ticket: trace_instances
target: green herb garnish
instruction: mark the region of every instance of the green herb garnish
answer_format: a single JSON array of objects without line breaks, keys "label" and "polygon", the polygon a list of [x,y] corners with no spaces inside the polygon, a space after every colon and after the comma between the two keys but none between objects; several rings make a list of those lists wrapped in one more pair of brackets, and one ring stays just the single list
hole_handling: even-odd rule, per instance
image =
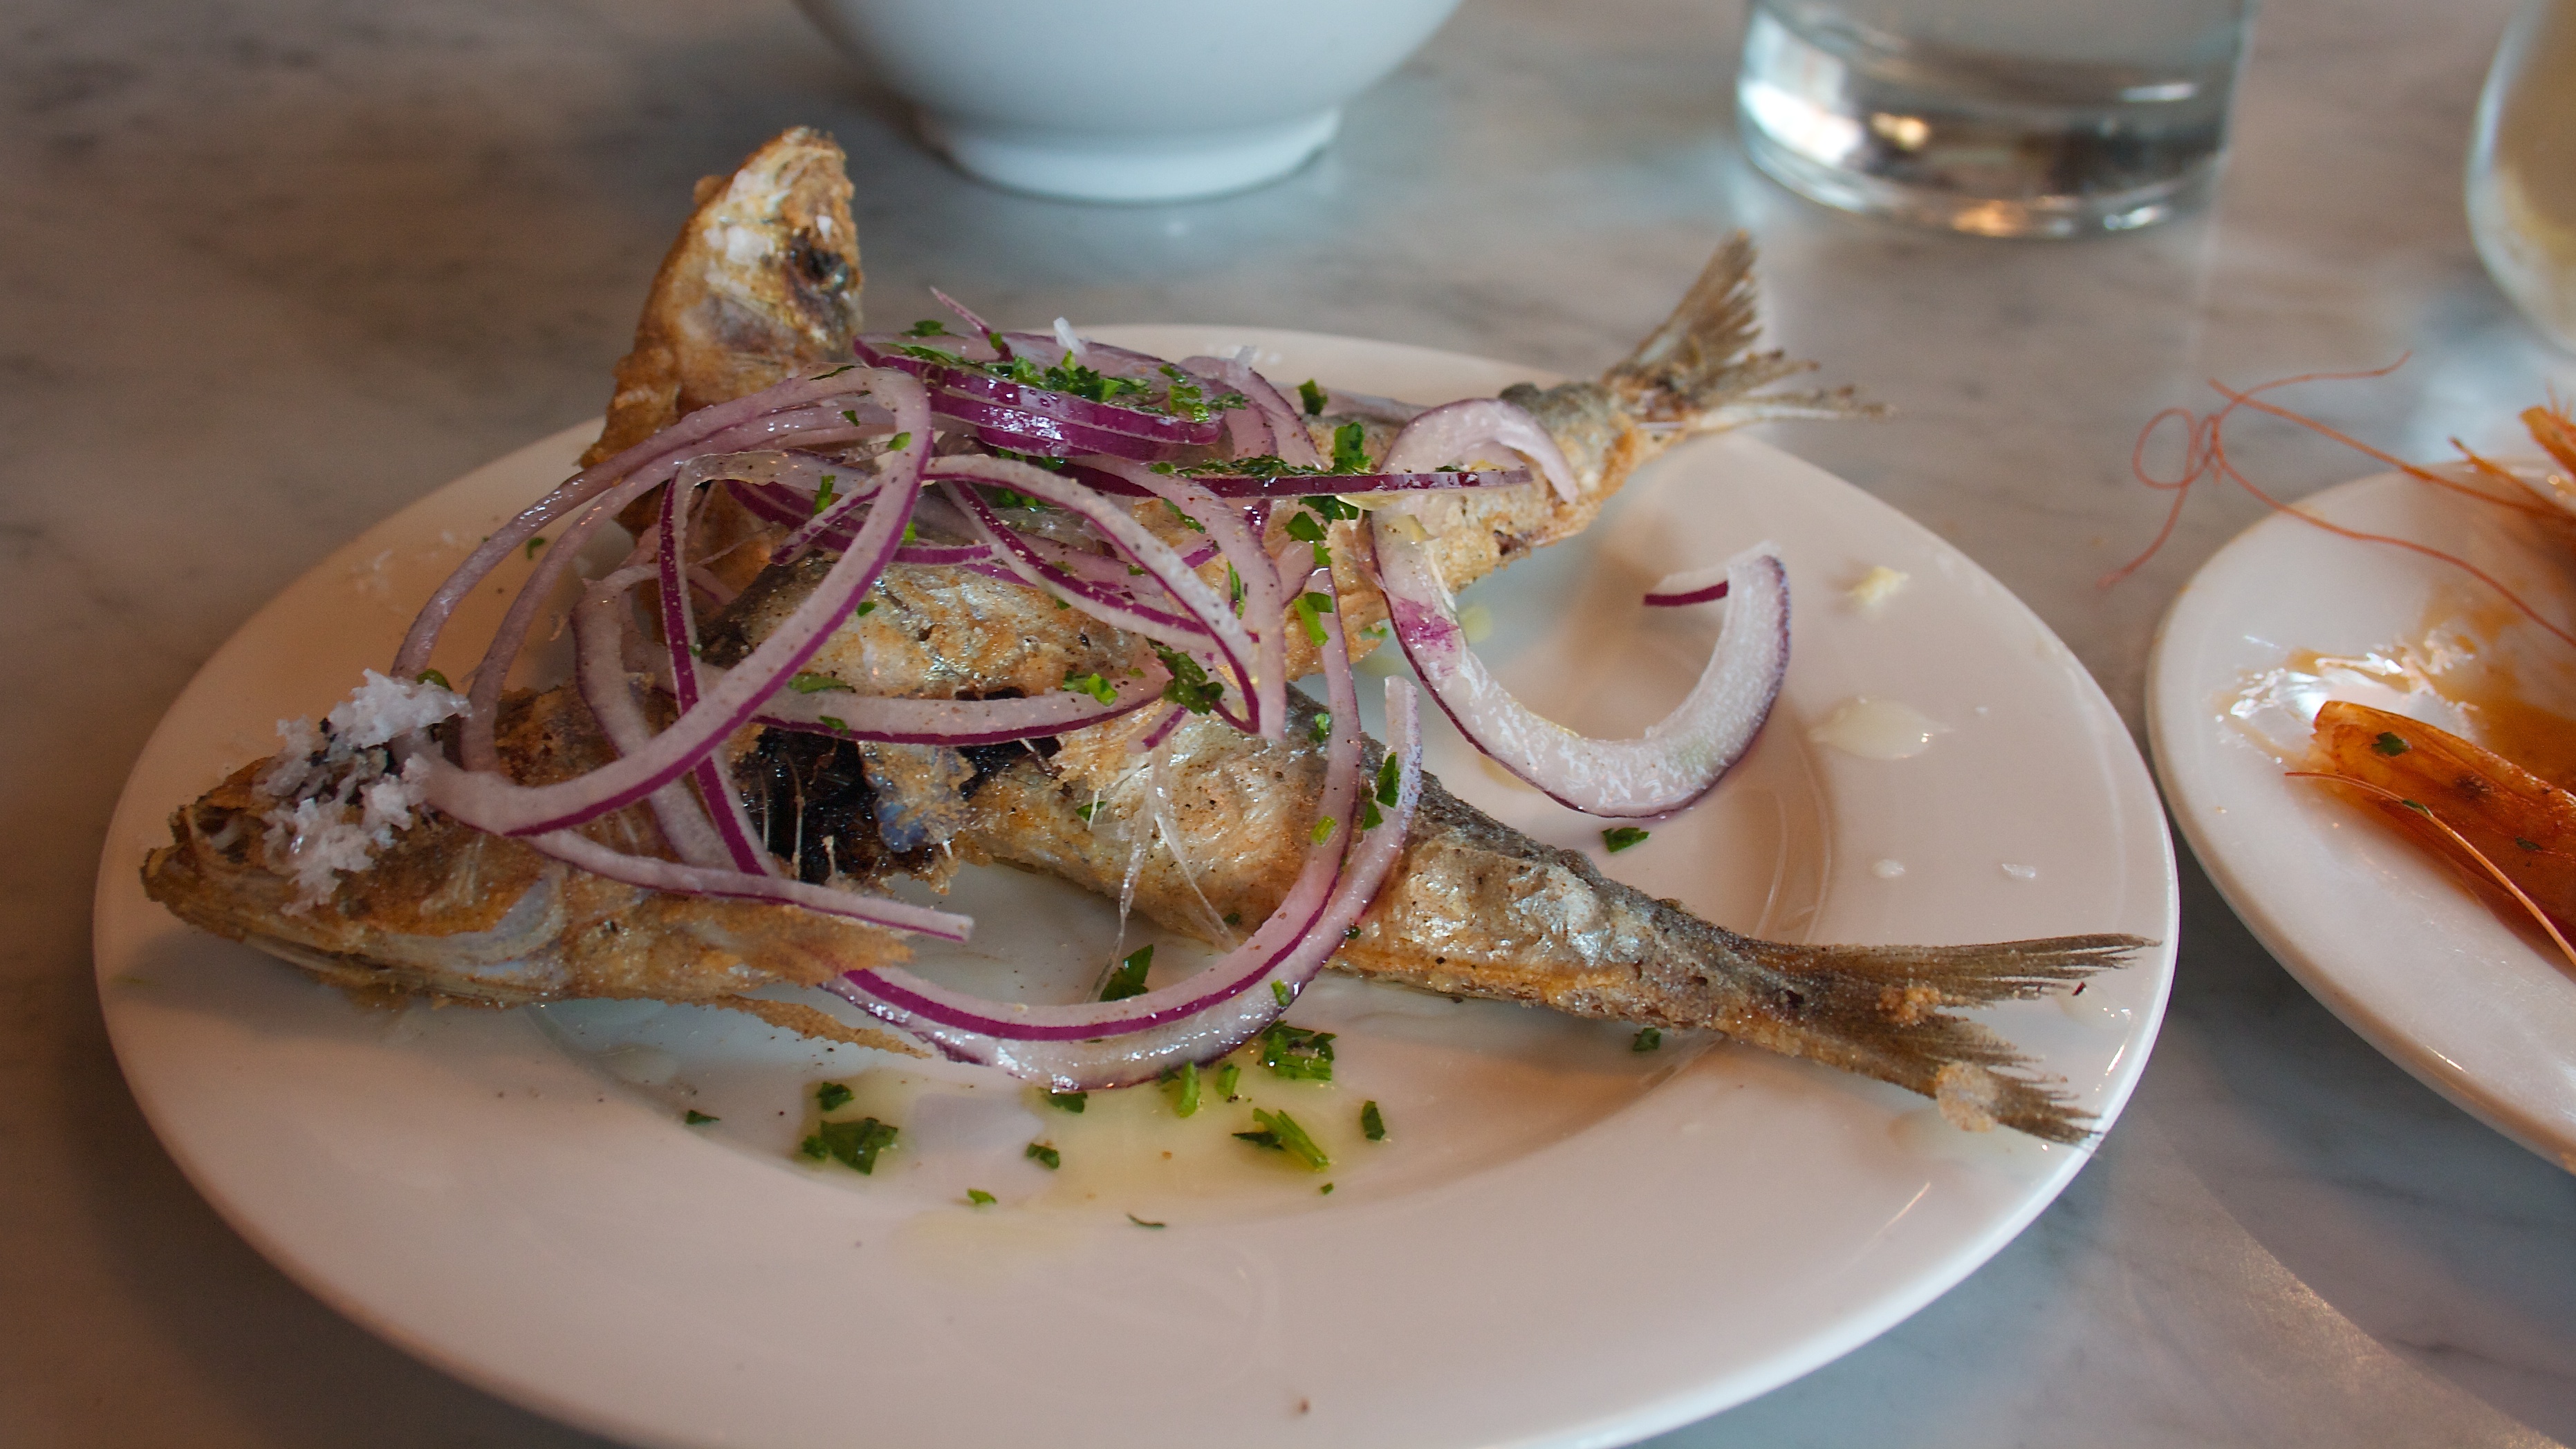
[{"label": "green herb garnish", "polygon": [[423,669],[416,677],[416,682],[430,684],[442,689],[452,690],[452,686],[447,677],[440,671],[434,668]]},{"label": "green herb garnish", "polygon": [[1217,1093],[1229,1102],[1238,1100],[1236,1089],[1240,1076],[1240,1065],[1230,1061],[1220,1067],[1217,1077]]},{"label": "green herb garnish", "polygon": [[1373,1098],[1364,1102],[1359,1118],[1364,1137],[1371,1142],[1383,1141],[1387,1135],[1384,1121],[1378,1104]]},{"label": "green herb garnish", "polygon": [[814,498],[811,511],[811,516],[818,516],[825,511],[834,500],[835,494],[836,475],[827,473],[821,476],[817,492]]},{"label": "green herb garnish", "polygon": [[1100,802],[1094,801],[1076,807],[1076,815],[1087,823],[1091,821]]},{"label": "green herb garnish", "polygon": [[1061,1164],[1061,1154],[1057,1148],[1031,1141],[1026,1147],[1024,1155],[1027,1159],[1036,1161],[1049,1171],[1058,1170]]},{"label": "green herb garnish", "polygon": [[827,729],[847,733],[851,727],[843,720],[837,717],[829,715],[819,715],[817,721]]},{"label": "green herb garnish", "polygon": [[820,1159],[827,1155],[865,1175],[871,1175],[879,1153],[895,1143],[900,1129],[870,1117],[852,1121],[820,1123],[817,1133],[807,1139],[802,1149],[807,1156]]},{"label": "green herb garnish", "polygon": [[862,617],[874,611],[878,606],[876,601],[871,599],[858,602],[853,611],[853,617]]},{"label": "green herb garnish", "polygon": [[1330,1195],[1334,1190],[1335,1184],[1330,1181],[1321,1185],[1318,1190],[1320,1195]]},{"label": "green herb garnish", "polygon": [[693,1126],[714,1123],[720,1121],[719,1117],[703,1113],[694,1109],[689,1109],[684,1114],[684,1124]]},{"label": "green herb garnish", "polygon": [[1369,465],[1364,446],[1365,430],[1363,424],[1355,421],[1339,426],[1334,430],[1331,466],[1331,471],[1338,474],[1367,472]]},{"label": "green herb garnish", "polygon": [[1146,979],[1155,950],[1150,943],[1125,957],[1119,966],[1112,971],[1099,999],[1105,1003],[1146,994]]},{"label": "green herb garnish", "polygon": [[852,1089],[838,1082],[824,1082],[817,1088],[816,1097],[821,1110],[827,1112],[835,1110],[848,1104],[855,1097]]},{"label": "green herb garnish", "polygon": [[852,692],[851,686],[828,675],[814,672],[800,672],[790,677],[789,686],[793,691],[803,694],[833,691]]},{"label": "green herb garnish", "polygon": [[532,560],[548,541],[544,535],[537,535],[530,538],[526,544],[525,555]]},{"label": "green herb garnish", "polygon": [[992,1205],[998,1201],[995,1195],[981,1189],[969,1188],[966,1194],[966,1199],[971,1206],[980,1207]]},{"label": "green herb garnish", "polygon": [[1606,849],[1609,853],[1618,853],[1641,843],[1649,838],[1650,832],[1642,828],[1627,826],[1605,828],[1601,833]]},{"label": "green herb garnish", "polygon": [[1170,1094],[1175,1115],[1184,1118],[1194,1115],[1200,1104],[1200,1079],[1199,1068],[1195,1062],[1184,1062],[1181,1066],[1166,1071],[1161,1078]]},{"label": "green herb garnish", "polygon": [[905,331],[901,335],[916,337],[951,336],[939,320],[921,320]]},{"label": "green herb garnish", "polygon": [[1660,1030],[1652,1025],[1640,1029],[1632,1040],[1631,1052],[1642,1053],[1658,1050],[1662,1040]]},{"label": "green herb garnish", "polygon": [[1290,1080],[1331,1081],[1333,1074],[1333,1034],[1301,1028],[1275,1021],[1256,1038],[1263,1065],[1275,1075]]},{"label": "green herb garnish", "polygon": [[1292,603],[1291,611],[1303,628],[1311,643],[1320,648],[1327,642],[1327,634],[1317,615],[1335,610],[1332,596],[1318,592],[1305,592]]},{"label": "green herb garnish", "polygon": [[1286,1111],[1273,1112],[1257,1108],[1253,1115],[1260,1130],[1232,1134],[1237,1138],[1267,1149],[1278,1150],[1298,1159],[1308,1170],[1319,1172],[1330,1169],[1331,1159]]},{"label": "green herb garnish", "polygon": [[1060,1110],[1080,1115],[1085,1111],[1087,1103],[1087,1092],[1062,1093],[1050,1091],[1045,1095],[1048,1104]]},{"label": "green herb garnish", "polygon": [[1129,1221],[1142,1228],[1159,1230],[1167,1227],[1167,1223],[1159,1221],[1152,1221],[1141,1219],[1131,1212],[1126,1214]]},{"label": "green herb garnish", "polygon": [[1293,1003],[1294,993],[1285,982],[1275,980],[1270,984],[1275,1000],[1284,1008]]},{"label": "green herb garnish", "polygon": [[889,451],[897,451],[907,448],[912,438],[912,434],[907,430],[894,435],[888,440],[887,447]]},{"label": "green herb garnish", "polygon": [[1115,686],[1098,672],[1080,675],[1068,674],[1064,679],[1063,688],[1069,691],[1088,695],[1104,705],[1114,701],[1116,693]]},{"label": "green herb garnish", "polygon": [[1205,533],[1205,525],[1181,508],[1178,504],[1164,500],[1164,505],[1173,515],[1177,522],[1196,532]]},{"label": "green herb garnish", "polygon": [[842,375],[854,369],[858,364],[850,363],[814,375],[810,380],[825,380]]},{"label": "green herb garnish", "polygon": [[2393,732],[2381,732],[2374,741],[2372,748],[2384,756],[2393,757],[2407,752],[2411,747],[2405,739]]},{"label": "green herb garnish", "polygon": [[1391,807],[1398,803],[1401,795],[1402,775],[1400,761],[1390,752],[1383,760],[1377,772],[1374,798],[1378,803]]},{"label": "green herb garnish", "polygon": [[1322,415],[1327,403],[1325,392],[1312,378],[1300,383],[1297,390],[1306,415],[1312,417]]},{"label": "green herb garnish", "polygon": [[1155,644],[1155,652],[1171,676],[1161,697],[1193,713],[1210,713],[1224,694],[1224,685],[1210,679],[1203,668],[1195,659],[1163,645]]},{"label": "green herb garnish", "polygon": [[1299,502],[1303,508],[1315,513],[1326,522],[1342,520],[1359,520],[1363,515],[1362,510],[1344,499],[1330,494],[1302,496]]},{"label": "green herb garnish", "polygon": [[1330,711],[1326,710],[1317,713],[1310,730],[1312,741],[1318,745],[1325,744],[1330,736],[1332,724],[1332,717]]}]

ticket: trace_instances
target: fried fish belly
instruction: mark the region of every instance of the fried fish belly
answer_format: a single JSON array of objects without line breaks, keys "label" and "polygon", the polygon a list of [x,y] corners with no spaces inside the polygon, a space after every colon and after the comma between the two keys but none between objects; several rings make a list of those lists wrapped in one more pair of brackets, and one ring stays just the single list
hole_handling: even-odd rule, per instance
[{"label": "fried fish belly", "polygon": [[[1976,1130],[2003,1124],[2051,1141],[2082,1141],[2088,1120],[1995,1033],[1952,1012],[2076,983],[2147,943],[2133,936],[2104,934],[1964,946],[1799,946],[1744,938],[1600,874],[1583,855],[1530,840],[1428,781],[1398,866],[1331,965],[1364,977],[1644,1025],[1708,1028],[1748,1044],[1880,1079],[1931,1097],[1953,1123]],[[1026,753],[979,778],[959,847],[974,858],[1021,866],[1122,896],[1158,923],[1218,945],[1234,940],[1226,920],[1258,921],[1278,903],[1302,864],[1325,772],[1311,703],[1291,692],[1296,717],[1285,742],[1267,742],[1197,717],[1142,756],[1129,747],[1135,724],[1119,720],[1065,737],[1049,759]]]},{"label": "fried fish belly", "polygon": [[[582,998],[626,998],[710,1004],[745,1011],[802,1033],[910,1052],[912,1047],[882,1033],[847,1026],[813,1007],[750,996],[765,986],[815,984],[865,964],[897,962],[908,953],[891,933],[783,905],[675,895],[618,883],[543,856],[520,841],[474,830],[426,810],[363,870],[340,875],[327,899],[303,906],[264,817],[286,804],[261,788],[265,761],[244,768],[171,817],[172,842],[152,852],[142,870],[146,893],[186,922],[263,950],[364,997],[390,1001],[410,996],[500,1006]],[[561,690],[505,700],[498,741],[505,764],[523,783],[547,784],[604,764],[610,751],[576,694]],[[595,841],[646,854],[667,854],[649,812],[631,806],[581,827]]]}]

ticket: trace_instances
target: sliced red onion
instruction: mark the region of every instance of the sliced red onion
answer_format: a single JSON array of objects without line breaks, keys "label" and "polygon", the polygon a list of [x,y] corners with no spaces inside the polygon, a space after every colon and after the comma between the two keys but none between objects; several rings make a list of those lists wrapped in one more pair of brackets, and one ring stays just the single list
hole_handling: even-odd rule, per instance
[{"label": "sliced red onion", "polygon": [[1491,442],[1527,457],[1547,478],[1562,500],[1571,503],[1580,497],[1574,472],[1553,437],[1522,408],[1495,398],[1461,400],[1429,409],[1405,424],[1379,464],[1388,473],[1431,469],[1471,457],[1474,450]]},{"label": "sliced red onion", "polygon": [[1256,641],[1254,715],[1264,721],[1285,720],[1287,602],[1281,591],[1278,572],[1242,512],[1215,497],[1194,479],[1157,473],[1136,464],[1103,457],[1097,467],[1158,498],[1200,527],[1232,567],[1244,590],[1240,614]]},{"label": "sliced red onion", "polygon": [[1424,405],[1382,396],[1354,392],[1336,388],[1325,388],[1325,414],[1373,420],[1401,426],[1429,409]]},{"label": "sliced red onion", "polygon": [[[884,477],[882,492],[853,545],[838,558],[812,594],[706,697],[655,738],[651,746],[574,780],[541,787],[520,786],[490,768],[462,772],[433,759],[424,791],[432,803],[468,824],[496,833],[530,835],[575,825],[633,802],[686,771],[756,713],[763,700],[797,671],[877,580],[895,552],[921,485],[918,475]],[[929,435],[927,400],[918,382],[901,373],[879,370],[861,373],[870,392],[888,403],[917,444]],[[593,509],[619,495],[612,489]]]},{"label": "sliced red onion", "polygon": [[1682,607],[1726,598],[1730,589],[1726,573],[1731,563],[1721,563],[1705,568],[1674,573],[1661,580],[1643,596],[1643,604],[1654,607]]},{"label": "sliced red onion", "polygon": [[1326,844],[1315,848],[1280,906],[1241,946],[1185,981],[1121,1001],[1060,1006],[994,1004],[941,988],[897,968],[852,972],[833,988],[887,1024],[957,1059],[984,1064],[1061,1091],[1106,1089],[1143,1082],[1185,1062],[1210,1063],[1264,1030],[1319,971],[1369,905],[1401,854],[1421,790],[1419,722],[1413,690],[1401,680],[1387,681],[1387,711],[1400,782],[1398,798],[1374,830],[1354,831],[1352,809],[1360,784],[1355,698],[1344,650],[1327,646],[1327,667],[1333,723],[1321,817],[1338,821]]},{"label": "sliced red onion", "polygon": [[[676,699],[683,718],[700,703],[696,660],[699,644],[695,618],[683,580],[688,525],[696,505],[697,485],[677,479],[665,489],[657,526],[659,591],[663,631]],[[706,813],[734,868],[755,875],[778,874],[776,862],[756,836],[724,760],[721,745],[705,752],[688,770]]]},{"label": "sliced red onion", "polygon": [[973,924],[971,918],[886,897],[864,894],[782,877],[699,867],[618,851],[567,828],[524,837],[528,845],[542,853],[608,879],[653,890],[798,906],[821,914],[891,930],[916,933],[961,942],[968,939]]},{"label": "sliced red onion", "polygon": [[[1316,449],[1300,414],[1270,382],[1241,359],[1200,356],[1183,360],[1181,367],[1209,376],[1245,396],[1264,424],[1269,436],[1263,451],[1295,466],[1322,467],[1324,460]],[[1248,456],[1238,449],[1236,456]]]},{"label": "sliced red onion", "polygon": [[1182,474],[1219,497],[1278,499],[1330,494],[1353,495],[1522,485],[1533,477],[1527,469],[1504,470],[1450,470],[1389,472],[1280,474],[1276,475],[1201,473]]},{"label": "sliced red onion", "polygon": [[[624,755],[645,747],[654,732],[636,700],[622,659],[627,638],[635,634],[630,594],[636,586],[659,575],[650,559],[650,540],[637,546],[626,565],[587,586],[574,610],[575,685],[613,749]],[[700,802],[686,783],[675,779],[646,798],[665,839],[685,864],[722,869],[731,865],[731,855]]]},{"label": "sliced red onion", "polygon": [[1778,694],[1790,650],[1787,577],[1772,545],[1764,544],[1729,560],[1727,613],[1709,663],[1689,694],[1668,716],[1634,740],[1601,740],[1585,737],[1534,713],[1501,686],[1467,646],[1448,591],[1426,550],[1403,537],[1403,528],[1375,517],[1372,528],[1381,588],[1386,594],[1396,637],[1414,668],[1470,742],[1513,773],[1571,808],[1615,819],[1652,816],[1684,808],[1708,792],[1751,745]]},{"label": "sliced red onion", "polygon": [[999,484],[1080,515],[1134,565],[1145,570],[1208,635],[1237,679],[1252,714],[1240,719],[1220,701],[1219,712],[1251,733],[1277,739],[1283,722],[1260,711],[1261,690],[1255,666],[1259,648],[1243,621],[1171,548],[1137,522],[1126,507],[1044,469],[1007,459],[960,456],[937,459],[933,476]]},{"label": "sliced red onion", "polygon": [[965,509],[996,559],[1004,565],[1003,574],[1068,602],[1099,621],[1181,650],[1195,650],[1209,641],[1207,631],[1195,617],[1139,602],[1122,587],[1081,578],[1046,561],[1005,525],[972,489],[953,485],[952,499]]},{"label": "sliced red onion", "polygon": [[1152,462],[1188,456],[1190,447],[1069,421],[949,392],[933,394],[932,410],[939,415],[970,424],[986,443],[1013,451],[1051,457],[1067,457],[1085,453],[1100,453]]},{"label": "sliced red onion", "polygon": [[1102,723],[1155,701],[1168,677],[1158,668],[1119,684],[1110,702],[1067,691],[1032,697],[988,700],[949,700],[869,696],[840,690],[780,691],[753,717],[756,724],[866,741],[970,747],[1055,736]]},{"label": "sliced red onion", "polygon": [[[1221,424],[1083,398],[1068,392],[1030,385],[992,376],[962,359],[954,366],[898,352],[887,342],[862,339],[856,344],[860,358],[872,364],[911,372],[933,388],[1013,410],[1116,433],[1177,445],[1212,446],[1224,436]],[[1116,375],[1117,369],[1094,369]]]}]

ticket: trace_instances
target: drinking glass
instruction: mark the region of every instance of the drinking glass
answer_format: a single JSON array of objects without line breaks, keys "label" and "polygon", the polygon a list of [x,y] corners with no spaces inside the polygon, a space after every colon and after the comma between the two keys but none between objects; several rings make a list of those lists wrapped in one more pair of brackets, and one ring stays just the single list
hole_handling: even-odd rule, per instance
[{"label": "drinking glass", "polygon": [[2527,0],[2506,32],[2483,93],[2468,170],[2467,209],[2473,238],[2490,275],[2532,322],[2561,347],[2576,351],[2576,0]]},{"label": "drinking glass", "polygon": [[2062,237],[2151,226],[2196,203],[2212,186],[2224,145],[2229,107],[2251,24],[2251,0],[1752,0],[1737,91],[1742,136],[1752,161],[1788,187],[1827,205],[1987,236]]}]

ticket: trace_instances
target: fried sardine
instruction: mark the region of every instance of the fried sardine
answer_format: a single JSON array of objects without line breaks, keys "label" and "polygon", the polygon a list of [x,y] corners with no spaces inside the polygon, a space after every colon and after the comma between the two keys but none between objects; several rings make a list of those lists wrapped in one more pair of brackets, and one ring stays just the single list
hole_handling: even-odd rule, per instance
[{"label": "fried sardine", "polygon": [[[2030,995],[2114,963],[2142,941],[2108,935],[1965,947],[1802,947],[1746,940],[1602,876],[1584,859],[1511,831],[1431,783],[1391,878],[1332,964],[1379,979],[1657,1026],[1703,1027],[1930,1095],[1953,1121],[2078,1141],[2085,1122],[2000,1039],[1947,1009]],[[862,887],[902,873],[940,880],[961,859],[1037,869],[1115,896],[1132,881],[1134,905],[1165,925],[1217,943],[1277,905],[1305,855],[1325,767],[1302,699],[1284,741],[1264,741],[1202,716],[1185,717],[1153,751],[1130,748],[1148,718],[1134,715],[1039,743],[956,751],[745,731],[733,757],[767,844],[807,879]],[[810,983],[902,954],[885,933],[780,906],[722,902],[620,887],[427,813],[369,868],[341,876],[327,902],[298,913],[254,818],[282,803],[261,797],[256,766],[173,817],[174,840],[146,865],[146,889],[187,920],[267,949],[332,979],[502,1003],[585,995],[652,996],[780,1011],[741,993],[774,982]],[[858,263],[836,151],[812,132],[788,132],[728,182],[701,185],[702,205],[666,262],[618,385],[598,457],[683,414],[838,358],[857,322]],[[1847,395],[1763,392],[1801,366],[1752,350],[1751,248],[1739,237],[1725,245],[1670,319],[1600,381],[1507,390],[1555,439],[1573,473],[1570,497],[1539,483],[1453,493],[1419,512],[1442,575],[1453,589],[1587,525],[1637,466],[1682,437],[1759,418],[1855,412]],[[1020,584],[956,569],[898,564],[806,668],[857,693],[959,699],[1051,692],[1072,676],[1146,668],[1149,646]],[[827,561],[817,554],[773,565],[784,530],[727,506],[717,489],[695,551],[735,596],[704,633],[709,663],[738,661],[811,591]],[[521,780],[540,781],[567,750],[600,747],[580,699],[568,688],[511,704],[503,762]],[[1331,556],[1355,653],[1384,609],[1347,520],[1333,524]],[[1318,439],[1356,420],[1382,450],[1386,418],[1368,400],[1313,419]],[[588,828],[650,832],[633,807]],[[1140,521],[1177,531],[1159,507],[1143,506]],[[1281,550],[1284,508],[1265,541]]]}]

